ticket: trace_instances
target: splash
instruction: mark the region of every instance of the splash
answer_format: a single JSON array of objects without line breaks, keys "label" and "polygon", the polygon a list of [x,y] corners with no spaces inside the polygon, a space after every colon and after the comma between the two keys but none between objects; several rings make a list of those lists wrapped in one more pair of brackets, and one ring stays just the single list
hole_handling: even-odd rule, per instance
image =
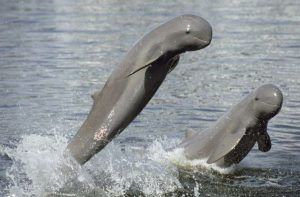
[{"label": "splash", "polygon": [[222,167],[218,166],[215,164],[208,164],[206,163],[207,159],[198,159],[190,160],[185,157],[183,148],[175,148],[170,151],[165,151],[169,149],[169,148],[164,147],[168,144],[171,147],[175,147],[181,142],[178,140],[171,140],[172,142],[170,143],[170,139],[166,139],[157,140],[153,142],[149,149],[153,158],[154,159],[158,161],[163,162],[168,161],[181,168],[183,168],[197,171],[202,170],[212,170],[217,172],[221,174],[229,174],[233,173],[236,169],[236,165],[233,165],[229,167]]},{"label": "splash", "polygon": [[[88,163],[86,167],[91,170],[93,169],[94,178],[98,179],[97,185],[100,186],[106,190],[109,196],[118,196],[128,194],[134,194],[141,193],[147,196],[151,195],[156,195],[161,196],[166,193],[174,191],[182,187],[178,179],[178,172],[176,167],[165,160],[156,160],[151,151],[151,146],[145,149],[144,147],[126,145],[125,147],[112,141],[104,151],[102,151]],[[158,146],[155,151],[157,155],[161,155],[160,149]],[[97,165],[97,169],[93,168]]]},{"label": "splash", "polygon": [[7,171],[5,175],[11,179],[10,196],[32,196],[30,195],[42,196],[49,192],[56,192],[69,181],[78,176],[78,172],[80,172],[80,167],[70,158],[65,156],[63,152],[67,143],[67,139],[61,136],[42,136],[33,134],[31,135],[23,136],[21,140],[15,149],[5,148],[5,153],[12,159],[13,163],[11,167]]},{"label": "splash", "polygon": [[64,151],[67,145],[68,141],[66,137],[58,135],[45,136],[34,134],[23,136],[21,140],[16,144],[16,148],[1,148],[1,151],[8,155],[13,160],[12,165],[6,172],[6,176],[11,180],[11,185],[9,186],[10,196],[41,196],[52,195],[69,196],[88,195],[93,194],[93,196],[119,196],[131,193],[141,193],[145,195],[162,195],[167,192],[171,192],[181,187],[181,185],[177,178],[178,175],[177,168],[166,161],[162,163],[154,160],[148,149],[139,147],[126,145],[124,149],[122,144],[113,142],[108,145],[106,149],[97,154],[90,162],[83,166],[77,165]]},{"label": "splash", "polygon": [[[67,138],[58,134],[45,136],[34,134],[23,136],[15,148],[1,147],[1,151],[8,155],[13,161],[12,166],[6,171],[6,175],[11,181],[11,185],[9,186],[10,196],[44,196],[50,194],[57,194],[61,196],[76,196],[80,195],[105,196],[137,195],[142,194],[148,196],[162,196],[167,193],[173,192],[183,188],[179,180],[179,174],[178,167],[189,168],[195,170],[209,169],[215,170],[221,173],[228,173],[232,172],[233,168],[226,169],[220,168],[214,165],[209,165],[203,160],[188,160],[184,157],[182,149],[172,149],[172,151],[167,151],[172,147],[179,143],[179,139],[170,139],[166,137],[154,140],[147,147],[129,144],[124,144],[112,141],[108,146],[89,161],[86,165],[82,166],[78,165],[75,161],[64,152],[68,142]],[[195,194],[199,190],[199,186],[196,187]]]}]

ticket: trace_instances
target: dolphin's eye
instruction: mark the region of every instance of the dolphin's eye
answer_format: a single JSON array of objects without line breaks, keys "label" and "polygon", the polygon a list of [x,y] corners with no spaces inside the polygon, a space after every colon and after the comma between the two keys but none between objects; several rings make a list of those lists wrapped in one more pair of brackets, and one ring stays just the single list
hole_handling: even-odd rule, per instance
[{"label": "dolphin's eye", "polygon": [[255,96],[255,101],[258,101],[260,99],[256,97]]},{"label": "dolphin's eye", "polygon": [[186,33],[189,34],[190,32],[190,25],[188,24],[186,29]]}]

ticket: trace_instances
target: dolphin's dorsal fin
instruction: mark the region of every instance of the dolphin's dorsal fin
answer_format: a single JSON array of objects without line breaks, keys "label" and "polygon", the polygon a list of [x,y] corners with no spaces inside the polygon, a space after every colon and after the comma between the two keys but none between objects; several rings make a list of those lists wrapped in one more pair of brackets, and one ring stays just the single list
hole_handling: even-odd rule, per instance
[{"label": "dolphin's dorsal fin", "polygon": [[207,161],[208,164],[210,164],[214,163],[223,157],[231,151],[237,146],[241,139],[245,134],[246,133],[246,129],[245,127],[241,127],[234,130],[225,131],[223,135],[221,136],[220,137],[218,142],[214,145],[214,149],[211,152]]},{"label": "dolphin's dorsal fin", "polygon": [[193,136],[197,134],[197,132],[195,130],[191,129],[190,129],[186,131],[185,136],[185,140],[191,139]]},{"label": "dolphin's dorsal fin", "polygon": [[270,137],[267,132],[268,131],[263,132],[261,135],[259,132],[257,141],[259,150],[263,152],[267,152],[271,149],[271,145],[272,146]]},{"label": "dolphin's dorsal fin", "polygon": [[99,95],[101,91],[99,90],[96,91],[92,94],[91,95],[92,99],[95,101],[98,96]]}]

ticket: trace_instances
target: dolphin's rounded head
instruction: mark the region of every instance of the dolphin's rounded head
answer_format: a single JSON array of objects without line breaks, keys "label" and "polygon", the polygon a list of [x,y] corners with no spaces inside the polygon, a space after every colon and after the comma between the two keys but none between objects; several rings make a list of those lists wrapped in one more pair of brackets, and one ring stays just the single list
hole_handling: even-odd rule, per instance
[{"label": "dolphin's rounded head", "polygon": [[260,119],[261,118],[267,121],[276,115],[280,110],[282,106],[283,98],[282,92],[281,92],[279,88],[274,85],[270,84],[266,84],[258,88],[254,93],[253,101],[254,103],[254,112],[256,117]]},{"label": "dolphin's rounded head", "polygon": [[212,28],[210,24],[204,19],[198,16],[194,15],[182,15],[177,17],[176,17],[167,23],[163,28],[164,35],[162,34],[160,35],[164,37],[164,42],[163,40],[165,50],[172,52],[179,53],[190,51],[198,50],[204,48],[210,44],[212,37]]}]

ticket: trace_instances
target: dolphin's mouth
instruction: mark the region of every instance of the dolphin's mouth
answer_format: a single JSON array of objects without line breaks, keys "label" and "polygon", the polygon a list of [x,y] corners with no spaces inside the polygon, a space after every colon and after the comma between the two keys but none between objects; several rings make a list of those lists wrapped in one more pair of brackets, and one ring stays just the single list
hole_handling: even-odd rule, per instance
[{"label": "dolphin's mouth", "polygon": [[266,105],[276,107],[281,107],[281,105],[278,105],[269,103],[262,101],[258,101]]},{"label": "dolphin's mouth", "polygon": [[193,36],[194,40],[192,41],[195,43],[191,46],[180,51],[180,53],[183,53],[187,51],[193,51],[205,48],[206,47],[211,43],[211,40],[206,40],[199,38],[195,36]]},{"label": "dolphin's mouth", "polygon": [[202,44],[203,44],[204,47],[203,48],[207,46],[211,43],[211,40],[204,40],[197,37],[194,37]]},{"label": "dolphin's mouth", "polygon": [[[267,102],[261,101],[258,102],[262,103],[267,106],[272,107],[272,110],[268,112],[267,111],[267,116],[271,116],[270,117],[269,119],[275,116],[280,110],[282,106],[282,104],[276,105],[278,104],[272,104]],[[261,118],[260,116],[254,115],[254,117],[258,120],[262,119]]]}]

